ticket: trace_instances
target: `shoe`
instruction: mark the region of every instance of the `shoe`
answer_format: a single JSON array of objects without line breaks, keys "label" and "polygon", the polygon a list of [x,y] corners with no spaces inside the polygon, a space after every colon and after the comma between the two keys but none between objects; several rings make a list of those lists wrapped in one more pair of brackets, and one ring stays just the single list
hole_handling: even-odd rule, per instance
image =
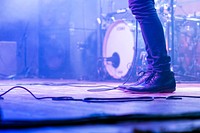
[{"label": "shoe", "polygon": [[146,71],[148,72],[142,71],[138,73],[139,76],[136,82],[128,85],[121,85],[117,87],[122,88],[124,88],[128,86],[134,86],[138,85],[142,83],[148,78],[149,78],[149,77],[152,73],[152,71]]},{"label": "shoe", "polygon": [[138,84],[133,85],[121,86],[119,87],[125,91],[129,91],[135,93],[171,93],[175,91],[176,89],[176,84],[173,72],[165,72],[161,73],[157,72],[152,72],[152,73],[145,77],[143,81]]}]

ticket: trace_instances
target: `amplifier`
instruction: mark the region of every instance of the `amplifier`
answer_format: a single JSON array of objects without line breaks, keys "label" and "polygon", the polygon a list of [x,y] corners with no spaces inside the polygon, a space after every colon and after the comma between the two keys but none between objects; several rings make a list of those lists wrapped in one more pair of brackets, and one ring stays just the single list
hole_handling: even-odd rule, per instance
[{"label": "amplifier", "polygon": [[13,75],[17,73],[17,62],[16,51],[17,43],[13,41],[0,41],[0,73],[1,77],[4,76],[8,76]]}]

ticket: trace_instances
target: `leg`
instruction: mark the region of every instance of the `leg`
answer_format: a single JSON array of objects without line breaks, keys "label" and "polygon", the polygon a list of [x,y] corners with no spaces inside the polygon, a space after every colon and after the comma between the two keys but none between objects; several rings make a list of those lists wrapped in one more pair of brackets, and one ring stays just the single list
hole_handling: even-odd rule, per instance
[{"label": "leg", "polygon": [[154,7],[154,1],[152,0],[129,0],[129,6],[132,12],[136,17],[140,25],[146,48],[146,50],[148,54],[147,58],[148,64],[148,69],[151,70],[158,72],[169,71],[170,71],[170,58],[167,54],[163,28],[159,19],[157,15],[156,11]]},{"label": "leg", "polygon": [[148,56],[147,55],[148,67],[148,72],[147,72],[141,76],[137,83],[132,86],[124,87],[127,89],[131,91],[140,92],[148,92],[152,93],[161,92],[171,92],[175,91],[175,82],[174,75],[170,70],[170,58],[167,54],[166,46],[163,28],[161,23],[157,15],[156,8],[155,10],[154,4],[154,0],[129,0],[129,7],[135,16],[139,23],[141,28],[143,37],[145,44],[146,49]]}]

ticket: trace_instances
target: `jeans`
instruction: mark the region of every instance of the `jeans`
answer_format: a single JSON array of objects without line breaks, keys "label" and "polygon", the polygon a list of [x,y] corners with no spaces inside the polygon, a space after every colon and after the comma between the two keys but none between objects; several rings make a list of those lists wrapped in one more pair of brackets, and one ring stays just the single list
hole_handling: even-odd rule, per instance
[{"label": "jeans", "polygon": [[147,53],[148,71],[163,72],[170,71],[170,60],[171,60],[170,56],[167,55],[166,45],[163,28],[161,23],[158,17],[156,10],[154,6],[155,5],[154,0],[129,0],[129,7],[133,14],[134,16],[135,14],[136,19],[139,23],[141,28],[142,34],[145,44],[145,46]]}]

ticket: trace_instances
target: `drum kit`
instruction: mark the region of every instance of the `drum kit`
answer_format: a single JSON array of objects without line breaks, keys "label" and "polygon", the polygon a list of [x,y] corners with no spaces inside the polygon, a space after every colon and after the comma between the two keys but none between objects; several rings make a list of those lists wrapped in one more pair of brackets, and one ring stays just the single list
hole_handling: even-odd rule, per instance
[{"label": "drum kit", "polygon": [[[115,14],[107,15],[109,18],[104,19],[104,25],[102,25],[103,36],[102,51],[102,64],[99,70],[104,71],[104,77],[110,77],[113,79],[118,79],[122,80],[129,75],[136,76],[138,72],[146,69],[147,65],[146,59],[147,55],[145,51],[145,46],[142,37],[140,28],[137,25],[137,23],[134,17],[115,19]],[[174,15],[174,35],[173,33],[174,41],[174,45],[170,44],[170,36],[172,36],[171,28],[171,9],[169,0],[156,0],[155,5],[164,29],[166,37],[167,47],[168,54],[172,56],[173,62],[172,68],[176,75],[183,77],[187,80],[199,80],[200,74],[200,16],[196,15],[193,16],[185,15],[182,16]],[[125,13],[131,13],[127,8]],[[176,2],[172,5],[176,8]],[[173,50],[175,54],[171,54]]]},{"label": "drum kit", "polygon": [[177,31],[176,35],[178,44],[176,48],[178,48],[176,50],[178,54],[177,57],[177,62],[179,66],[179,72],[182,72],[184,75],[192,77],[197,78],[199,79],[200,75],[200,16],[199,18],[196,16],[185,17],[181,17],[177,16],[176,19],[177,20],[176,27],[176,31]]}]

